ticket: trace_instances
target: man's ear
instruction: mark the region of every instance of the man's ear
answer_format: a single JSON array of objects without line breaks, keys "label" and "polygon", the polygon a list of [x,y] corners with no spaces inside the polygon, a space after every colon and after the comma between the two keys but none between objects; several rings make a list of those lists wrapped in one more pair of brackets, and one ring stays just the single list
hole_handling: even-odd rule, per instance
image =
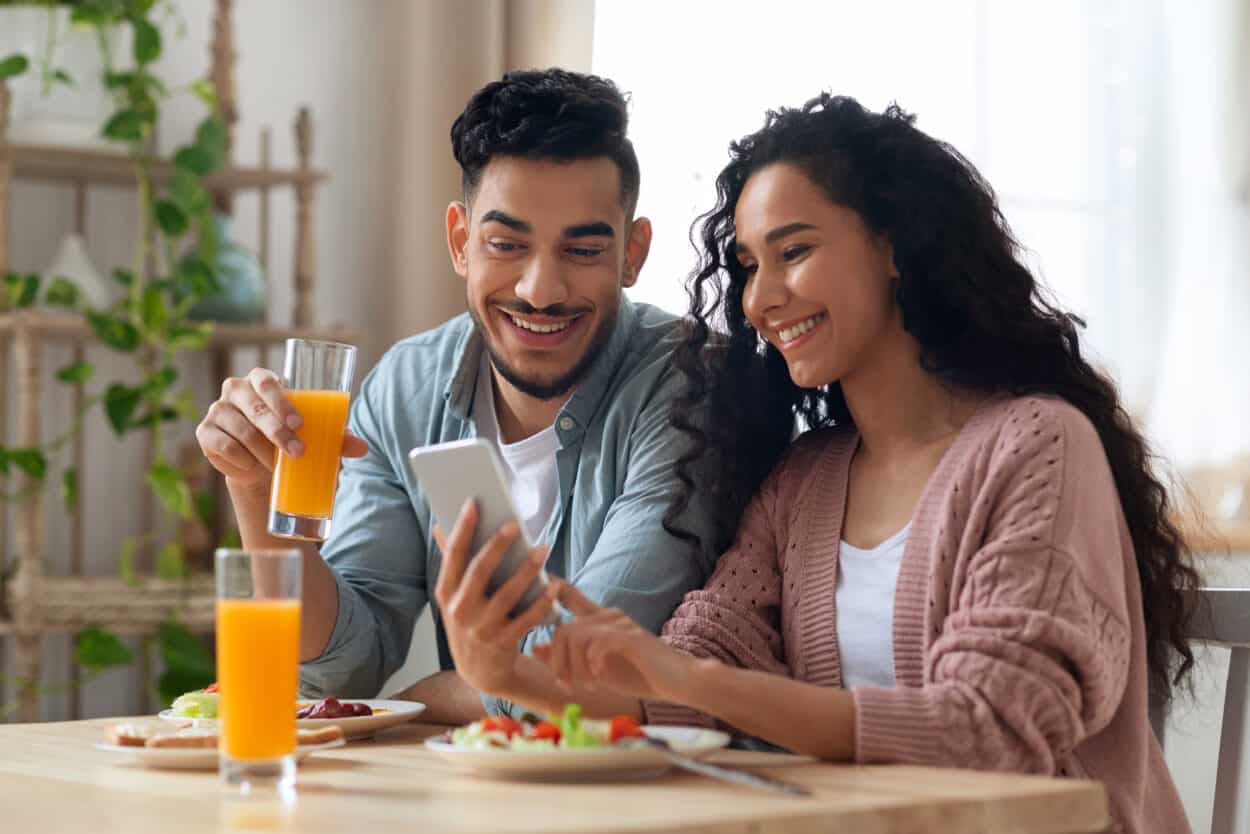
[{"label": "man's ear", "polygon": [[446,213],[446,223],[447,243],[452,264],[455,270],[462,278],[467,277],[467,250],[469,235],[469,211],[465,203],[458,201],[453,201],[448,205]]},{"label": "man's ear", "polygon": [[640,217],[633,221],[630,227],[626,244],[625,263],[622,278],[622,286],[628,288],[634,286],[648,255],[652,238],[652,228],[651,221],[645,217]]}]

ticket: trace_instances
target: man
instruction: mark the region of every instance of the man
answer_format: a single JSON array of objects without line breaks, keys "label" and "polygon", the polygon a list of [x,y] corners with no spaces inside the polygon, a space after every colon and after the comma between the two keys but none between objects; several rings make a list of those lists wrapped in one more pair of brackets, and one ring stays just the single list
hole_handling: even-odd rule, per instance
[{"label": "man", "polygon": [[[651,237],[650,221],[633,216],[639,189],[638,163],[628,137],[625,100],[610,81],[555,69],[511,73],[477,91],[451,129],[454,154],[463,171],[463,200],[447,207],[447,238],[454,269],[466,282],[468,313],[395,345],[367,377],[352,407],[331,536],[322,547],[276,539],[265,532],[274,444],[299,455],[298,419],[273,372],[260,369],[226,383],[196,434],[205,455],[225,476],[245,547],[299,546],[304,555],[301,688],[308,695],[372,697],[404,660],[415,620],[434,594],[442,558],[429,509],[406,460],[411,447],[476,436],[496,442],[506,463],[521,522],[536,542],[532,572],[549,548],[548,571],[570,581],[596,603],[619,608],[656,631],[688,590],[701,586],[712,567],[709,555],[674,534],[687,531],[708,540],[694,511],[666,520],[677,483],[673,468],[685,441],[668,426],[668,407],[680,383],[669,363],[680,323],[670,315],[625,298],[646,259]],[[479,690],[507,691],[495,685],[521,663],[518,638],[537,618],[537,607],[508,634],[485,634],[477,626],[490,603],[483,589],[443,583],[441,601],[455,613],[435,609],[441,672],[416,684],[405,696],[428,703],[431,720],[459,723],[510,707]],[[474,672],[466,679],[453,670],[463,664]]]}]

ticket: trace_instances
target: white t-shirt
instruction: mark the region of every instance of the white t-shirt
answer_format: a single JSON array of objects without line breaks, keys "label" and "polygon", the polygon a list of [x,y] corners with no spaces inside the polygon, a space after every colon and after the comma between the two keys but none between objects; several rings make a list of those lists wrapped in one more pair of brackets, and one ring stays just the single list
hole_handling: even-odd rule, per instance
[{"label": "white t-shirt", "polygon": [[531,543],[538,543],[555,506],[558,494],[558,477],[556,461],[559,440],[553,425],[530,437],[513,444],[502,444],[494,405],[493,386],[493,374],[488,356],[483,352],[482,364],[479,370],[472,416],[479,437],[490,440],[500,451],[514,504],[521,523]]},{"label": "white t-shirt", "polygon": [[839,543],[839,566],[836,590],[836,622],[842,683],[846,687],[894,687],[892,630],[895,593],[899,569],[910,524],[871,550],[860,549],[843,542]]}]

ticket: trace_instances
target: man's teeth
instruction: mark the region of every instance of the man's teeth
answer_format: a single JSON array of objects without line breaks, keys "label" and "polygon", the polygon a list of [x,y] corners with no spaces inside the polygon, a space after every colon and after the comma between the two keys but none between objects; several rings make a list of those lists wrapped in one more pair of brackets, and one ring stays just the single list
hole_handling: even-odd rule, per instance
[{"label": "man's teeth", "polygon": [[811,317],[792,326],[779,331],[779,337],[784,342],[789,342],[810,331],[825,318],[825,314],[821,313]]},{"label": "man's teeth", "polygon": [[553,324],[538,324],[529,322],[512,315],[508,316],[516,326],[529,331],[542,334],[546,334],[558,332],[566,329],[571,325],[572,320],[562,322]]}]

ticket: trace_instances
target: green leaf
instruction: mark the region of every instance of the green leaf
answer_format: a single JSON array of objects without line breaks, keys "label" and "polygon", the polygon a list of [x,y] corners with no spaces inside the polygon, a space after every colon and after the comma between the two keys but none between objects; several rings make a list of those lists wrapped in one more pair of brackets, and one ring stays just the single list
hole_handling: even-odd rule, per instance
[{"label": "green leaf", "polygon": [[210,343],[213,332],[213,327],[211,323],[178,326],[171,328],[168,338],[169,347],[176,352],[203,350]]},{"label": "green leaf", "polygon": [[222,548],[237,549],[242,548],[242,543],[240,531],[236,528],[231,528],[223,534],[218,546]]},{"label": "green leaf", "polygon": [[177,381],[178,375],[177,370],[171,366],[165,366],[145,379],[140,388],[143,397],[159,396]]},{"label": "green leaf", "polygon": [[25,308],[33,306],[38,296],[40,277],[36,274],[29,274],[7,273],[4,279],[5,286],[7,293],[9,306],[17,308]]},{"label": "green leaf", "polygon": [[0,477],[7,477],[9,474],[10,457],[8,452],[4,447],[0,446]]},{"label": "green leaf", "polygon": [[203,79],[195,82],[191,85],[191,91],[207,105],[211,109],[216,109],[217,101],[215,86],[211,80],[207,79]]},{"label": "green leaf", "polygon": [[80,361],[65,365],[56,372],[56,378],[60,381],[67,384],[81,385],[89,381],[94,373],[94,365],[88,361]]},{"label": "green leaf", "polygon": [[156,567],[156,576],[163,579],[177,579],[184,578],[190,574],[185,561],[181,545],[176,542],[168,542],[162,548],[158,555]]},{"label": "green leaf", "polygon": [[97,626],[90,626],[79,633],[76,640],[75,655],[78,664],[91,671],[101,671],[109,668],[126,665],[132,662],[134,653],[112,632]]},{"label": "green leaf", "polygon": [[117,350],[124,352],[134,352],[138,347],[141,340],[141,335],[136,327],[129,322],[114,316],[90,310],[87,314],[88,320],[96,334],[104,343]]},{"label": "green leaf", "polygon": [[179,411],[174,408],[166,406],[162,406],[157,412],[148,411],[144,416],[134,421],[130,424],[130,428],[137,429],[147,428],[160,423],[177,422],[182,416]]},{"label": "green leaf", "polygon": [[184,388],[176,395],[173,406],[180,416],[187,419],[194,419],[200,417],[200,412],[196,402],[194,391],[189,388]]},{"label": "green leaf", "polygon": [[202,121],[196,131],[195,146],[207,154],[212,162],[211,167],[208,174],[224,165],[227,147],[227,134],[225,124],[215,116],[210,116]]},{"label": "green leaf", "polygon": [[114,280],[126,287],[132,286],[134,282],[134,276],[131,271],[122,269],[114,269],[111,274]]},{"label": "green leaf", "polygon": [[167,511],[184,519],[191,517],[194,509],[190,488],[179,470],[168,464],[156,463],[147,471],[146,480]]},{"label": "green leaf", "polygon": [[216,263],[219,243],[217,233],[217,227],[211,212],[205,212],[198,218],[197,227],[197,241],[196,254],[203,261],[210,264]]},{"label": "green leaf", "polygon": [[11,54],[0,61],[0,80],[11,78],[21,74],[26,71],[29,65],[29,61],[24,55],[18,54]]},{"label": "green leaf", "polygon": [[151,115],[132,109],[126,109],[115,113],[106,123],[102,133],[107,138],[122,141],[141,141],[144,137],[146,128],[151,123]]},{"label": "green leaf", "polygon": [[47,470],[47,461],[45,455],[40,450],[32,448],[10,449],[8,453],[9,460],[32,479],[37,480],[43,479]]},{"label": "green leaf", "polygon": [[184,624],[174,621],[168,621],[160,625],[158,633],[158,641],[161,657],[167,667],[203,672],[211,675],[214,668],[213,658],[202,641],[192,633]]},{"label": "green leaf", "polygon": [[219,288],[209,264],[201,258],[194,256],[187,256],[180,261],[178,273],[176,277],[180,293],[184,295],[193,295],[197,297],[202,297],[216,294]]},{"label": "green leaf", "polygon": [[130,428],[130,421],[142,397],[142,393],[140,389],[114,383],[107,390],[105,396],[105,410],[110,423],[117,435],[121,436]]},{"label": "green leaf", "polygon": [[78,494],[78,481],[76,468],[70,467],[64,471],[62,478],[62,497],[64,506],[67,512],[71,513],[74,512],[77,506]]},{"label": "green leaf", "polygon": [[187,214],[194,214],[208,208],[208,195],[195,174],[184,168],[176,168],[168,184],[168,193],[173,202]]},{"label": "green leaf", "polygon": [[74,24],[83,24],[89,26],[102,26],[113,23],[120,22],[124,11],[120,0],[83,0],[75,6],[71,19]]},{"label": "green leaf", "polygon": [[107,89],[114,90],[128,87],[135,79],[137,75],[133,72],[119,72],[113,71],[105,73],[104,78],[104,82]]},{"label": "green leaf", "polygon": [[149,334],[156,334],[161,332],[165,327],[168,317],[163,293],[158,286],[150,286],[145,289],[141,299],[140,317],[144,328]]},{"label": "green leaf", "polygon": [[187,171],[198,176],[205,176],[211,173],[214,168],[214,159],[208,151],[196,146],[186,146],[176,152],[174,158],[175,165],[180,169]]},{"label": "green leaf", "polygon": [[81,293],[79,287],[69,279],[62,277],[55,277],[46,288],[44,298],[46,304],[71,310],[77,308],[81,297]]},{"label": "green leaf", "polygon": [[166,667],[159,682],[162,701],[169,702],[184,692],[202,688],[213,682],[216,673],[214,659],[202,640],[192,633],[184,624],[174,621],[168,621],[160,626],[157,637],[160,655]]},{"label": "green leaf", "polygon": [[170,200],[160,200],[155,207],[155,214],[158,225],[166,236],[173,238],[181,237],[187,230],[189,224],[187,216],[180,207]]},{"label": "green leaf", "polygon": [[161,36],[159,31],[156,27],[146,20],[140,18],[133,21],[134,33],[133,53],[136,62],[142,65],[154,62],[161,54]]},{"label": "green leaf", "polygon": [[215,680],[215,672],[206,673],[199,671],[179,667],[167,668],[158,678],[158,694],[163,708],[168,708],[176,698],[187,692],[203,689]]},{"label": "green leaf", "polygon": [[155,5],[155,0],[125,0],[125,13],[132,18],[141,18],[146,16]]},{"label": "green leaf", "polygon": [[135,558],[138,544],[136,539],[128,538],[123,543],[119,556],[119,574],[124,583],[128,586],[133,588],[141,586],[135,567]]},{"label": "green leaf", "polygon": [[210,490],[195,492],[194,499],[196,514],[200,521],[207,527],[212,527],[218,513],[219,503],[216,494]]},{"label": "green leaf", "polygon": [[75,84],[74,80],[67,72],[62,69],[58,69],[53,72],[51,76],[54,82],[58,82],[70,86],[74,86]]}]

